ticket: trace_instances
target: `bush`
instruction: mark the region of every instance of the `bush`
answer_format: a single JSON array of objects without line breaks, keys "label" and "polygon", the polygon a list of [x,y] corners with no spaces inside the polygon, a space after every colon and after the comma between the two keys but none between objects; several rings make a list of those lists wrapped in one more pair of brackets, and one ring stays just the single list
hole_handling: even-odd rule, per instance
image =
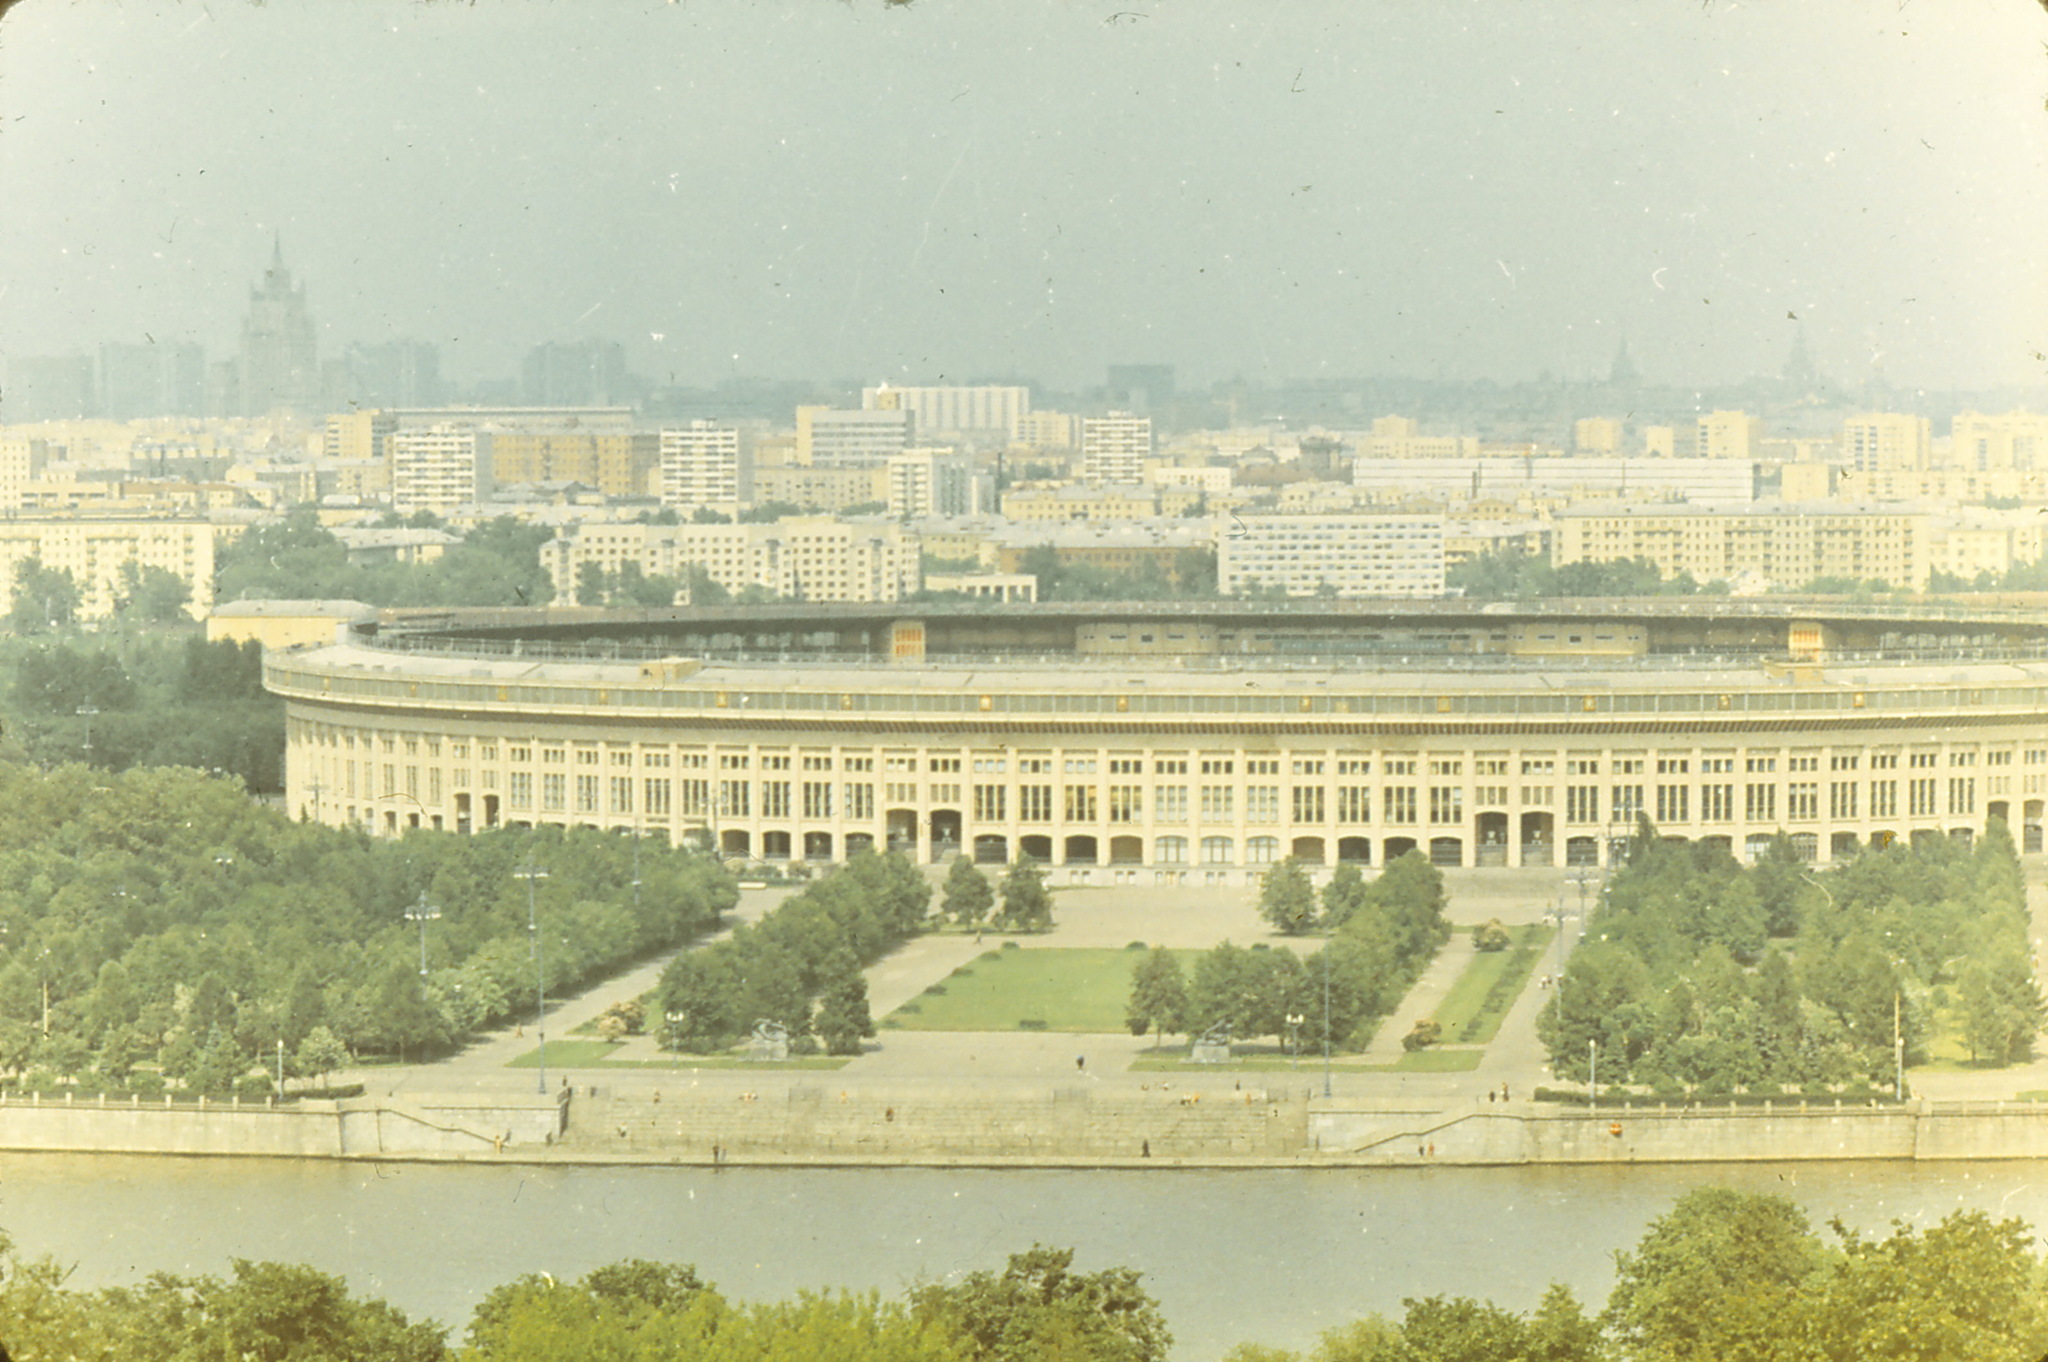
[{"label": "bush", "polygon": [[1149,949],[1148,944],[1142,941],[1135,940],[1128,943],[1124,949],[1127,951],[1144,951]]},{"label": "bush", "polygon": [[1432,1019],[1421,1019],[1416,1022],[1410,1032],[1403,1038],[1402,1043],[1404,1050],[1413,1051],[1420,1050],[1436,1043],[1441,1039],[1442,1029],[1439,1023]]},{"label": "bush", "polygon": [[149,1069],[139,1069],[130,1074],[128,1081],[128,1088],[131,1093],[144,1097],[161,1097],[165,1089],[165,1081],[161,1072]]},{"label": "bush", "polygon": [[1007,940],[1002,943],[1001,950],[1006,951],[1019,949],[1019,943],[1012,940]]},{"label": "bush", "polygon": [[946,994],[948,990],[943,983],[934,983],[923,990],[924,994],[930,996],[938,996]]},{"label": "bush", "polygon": [[234,1094],[245,1101],[262,1101],[273,1095],[275,1089],[272,1077],[264,1073],[252,1072],[242,1076],[234,1085]]},{"label": "bush", "polygon": [[1027,1031],[1046,1031],[1050,1029],[1048,1023],[1045,1019],[1037,1018],[1020,1019],[1017,1025],[1017,1029]]},{"label": "bush", "polygon": [[1506,949],[1511,943],[1511,936],[1503,924],[1496,918],[1472,928],[1472,939],[1476,950],[1482,952],[1497,952]]}]

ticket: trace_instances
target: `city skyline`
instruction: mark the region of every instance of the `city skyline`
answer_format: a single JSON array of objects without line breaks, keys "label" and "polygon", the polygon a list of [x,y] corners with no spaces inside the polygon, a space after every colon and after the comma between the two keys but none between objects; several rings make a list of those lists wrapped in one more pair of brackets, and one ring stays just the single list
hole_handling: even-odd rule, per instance
[{"label": "city skyline", "polygon": [[[2042,255],[2027,224],[2045,216],[2038,90],[2031,59],[2043,16],[1985,6],[1892,14],[1843,5],[1769,14],[1718,6],[1647,13],[1581,5],[1478,9],[1308,10],[1250,21],[1216,6],[1153,14],[1077,6],[970,15],[936,6],[719,11],[613,7],[597,27],[540,9],[264,6],[220,12],[21,5],[0,27],[1,187],[22,210],[0,227],[0,352],[44,356],[154,338],[196,341],[219,355],[236,333],[246,288],[280,234],[328,356],[409,339],[438,346],[455,383],[512,373],[536,345],[609,340],[656,386],[812,375],[926,383],[1011,375],[1072,389],[1113,362],[1173,363],[1187,384],[1339,375],[1576,380],[1605,374],[1624,340],[1647,380],[1711,384],[1779,370],[1800,326],[1820,367],[1848,382],[1993,386],[2040,381]],[[212,97],[180,101],[166,86],[199,74]],[[99,193],[75,192],[82,164],[98,166]]]}]

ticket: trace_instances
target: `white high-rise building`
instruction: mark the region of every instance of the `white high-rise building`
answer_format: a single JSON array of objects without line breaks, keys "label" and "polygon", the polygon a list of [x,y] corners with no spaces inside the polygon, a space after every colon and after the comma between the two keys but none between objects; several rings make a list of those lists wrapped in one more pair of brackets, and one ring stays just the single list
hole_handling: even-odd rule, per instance
[{"label": "white high-rise building", "polygon": [[968,516],[982,513],[988,500],[972,455],[941,448],[915,449],[889,459],[886,469],[888,484],[888,513],[894,517]]},{"label": "white high-rise building", "polygon": [[390,458],[393,508],[402,515],[425,509],[439,514],[457,506],[486,499],[492,490],[490,434],[471,427],[442,424],[422,430],[399,430],[386,439]]},{"label": "white high-rise building", "polygon": [[1153,452],[1153,433],[1151,417],[1134,416],[1127,412],[1112,412],[1105,416],[1084,418],[1082,425],[1082,475],[1085,481],[1104,484],[1142,483],[1146,465]]},{"label": "white high-rise building", "polygon": [[1021,386],[944,386],[898,387],[884,385],[863,389],[862,408],[869,410],[895,409],[911,412],[918,432],[997,433],[1006,439],[1014,437],[1021,420],[1031,412],[1029,388]]},{"label": "white high-rise building", "polygon": [[710,421],[697,420],[685,428],[663,428],[660,435],[661,500],[664,505],[690,507],[738,503],[741,493],[739,430],[720,426]]},{"label": "white high-rise building", "polygon": [[1280,589],[1292,597],[1330,593],[1347,598],[1390,596],[1441,596],[1445,587],[1445,522],[1443,516],[1338,514],[1334,515],[1240,515],[1227,521],[1217,540],[1219,591],[1227,597],[1249,589]]},{"label": "white high-rise building", "polygon": [[877,468],[910,447],[915,427],[914,415],[901,409],[848,410],[806,405],[797,409],[797,463],[818,468]]},{"label": "white high-rise building", "polygon": [[1931,424],[1927,418],[1901,413],[1871,413],[1852,417],[1845,421],[1841,446],[1843,461],[1846,466],[1865,472],[1925,469],[1930,466]]}]

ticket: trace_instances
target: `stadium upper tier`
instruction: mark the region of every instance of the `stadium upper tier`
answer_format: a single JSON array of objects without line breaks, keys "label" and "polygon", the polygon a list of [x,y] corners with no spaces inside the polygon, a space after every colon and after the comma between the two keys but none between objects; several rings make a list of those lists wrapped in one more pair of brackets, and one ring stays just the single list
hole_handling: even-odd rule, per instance
[{"label": "stadium upper tier", "polygon": [[889,844],[932,858],[960,850],[990,863],[1029,853],[1070,881],[1243,880],[1280,857],[1372,863],[1418,848],[1447,866],[1603,861],[1643,814],[1668,835],[1716,840],[1750,854],[1781,831],[1817,861],[1898,837],[1974,837],[1995,817],[2037,847],[2048,778],[2048,624],[2017,604],[1965,610],[1813,602],[1657,600],[1502,607],[1461,602],[934,607],[416,613],[387,617],[370,637],[269,657],[266,683],[288,701],[288,798],[307,817],[380,829],[578,823],[709,841],[733,858],[821,862]]}]

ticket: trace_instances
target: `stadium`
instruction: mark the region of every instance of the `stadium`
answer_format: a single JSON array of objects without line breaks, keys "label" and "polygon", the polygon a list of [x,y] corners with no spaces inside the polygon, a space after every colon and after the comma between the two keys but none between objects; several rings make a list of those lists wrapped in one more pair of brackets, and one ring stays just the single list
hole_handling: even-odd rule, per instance
[{"label": "stadium", "polygon": [[2048,614],[2026,603],[1942,604],[1699,597],[1518,603],[1361,601],[802,605],[686,609],[388,612],[322,646],[270,654],[265,681],[287,704],[287,802],[297,816],[394,835],[412,827],[595,826],[713,848],[735,863],[816,867],[885,846],[934,862],[960,853],[991,865],[1029,854],[1060,884],[1248,884],[1279,858],[1373,866],[1415,849],[1446,867],[1603,865],[1646,814],[1664,836],[1714,842],[1749,857],[1782,832],[1816,864],[1899,839],[1974,838],[2000,818],[2025,850],[2039,850],[2048,765]]}]

